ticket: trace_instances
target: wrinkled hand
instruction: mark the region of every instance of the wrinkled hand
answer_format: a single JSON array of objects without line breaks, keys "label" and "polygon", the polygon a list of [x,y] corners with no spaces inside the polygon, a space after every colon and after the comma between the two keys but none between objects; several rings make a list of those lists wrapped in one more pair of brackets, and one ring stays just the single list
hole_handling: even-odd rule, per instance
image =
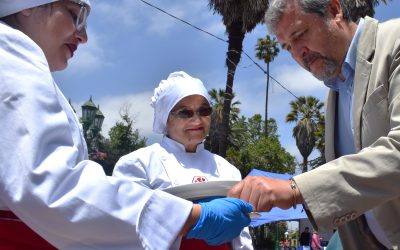
[{"label": "wrinkled hand", "polygon": [[200,217],[196,225],[188,232],[187,237],[188,239],[195,238],[205,240],[210,245],[219,245],[231,241],[239,235],[243,228],[249,225],[251,220],[247,214],[254,209],[251,205],[239,199],[231,198],[221,198],[206,202],[198,202],[201,206],[201,212]]},{"label": "wrinkled hand", "polygon": [[231,189],[228,193],[228,197],[239,198],[253,205],[255,211],[263,211],[268,212],[274,207],[278,207],[282,209],[286,209],[290,208],[293,204],[293,191],[290,186],[290,181],[259,176],[248,176],[243,180],[231,188]]}]

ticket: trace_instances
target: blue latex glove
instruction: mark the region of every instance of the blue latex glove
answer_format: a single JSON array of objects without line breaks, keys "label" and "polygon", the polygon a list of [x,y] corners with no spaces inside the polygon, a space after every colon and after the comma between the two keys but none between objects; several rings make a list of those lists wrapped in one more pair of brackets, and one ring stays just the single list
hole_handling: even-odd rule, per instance
[{"label": "blue latex glove", "polygon": [[210,245],[219,245],[230,241],[237,237],[243,229],[245,227],[249,225],[251,220],[248,215],[249,212],[253,211],[253,206],[239,199],[233,198],[220,198],[222,199],[217,199],[207,202],[198,202],[201,206],[201,212],[200,217],[196,225],[188,232],[187,237],[188,239],[195,238],[205,240]]}]

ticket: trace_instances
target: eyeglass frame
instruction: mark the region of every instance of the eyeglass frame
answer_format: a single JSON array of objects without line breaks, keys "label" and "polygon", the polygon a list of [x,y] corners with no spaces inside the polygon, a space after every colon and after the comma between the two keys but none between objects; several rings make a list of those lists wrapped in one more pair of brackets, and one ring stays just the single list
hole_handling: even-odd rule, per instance
[{"label": "eyeglass frame", "polygon": [[[206,106],[202,106],[195,110],[184,108],[179,109],[175,111],[171,111],[170,114],[171,115],[181,119],[189,119],[193,118],[195,114],[200,117],[207,117],[211,115],[213,111],[213,108],[210,106],[204,107]],[[207,112],[205,113],[201,114],[203,113],[201,112]],[[186,115],[183,113],[186,112]]]},{"label": "eyeglass frame", "polygon": [[[88,11],[89,13],[88,8],[87,4],[86,4],[80,0],[68,0],[79,5],[80,7],[80,9],[75,21],[75,26],[77,30],[77,31],[81,31],[82,29],[86,29],[87,23]],[[82,18],[82,21],[79,20]]]}]

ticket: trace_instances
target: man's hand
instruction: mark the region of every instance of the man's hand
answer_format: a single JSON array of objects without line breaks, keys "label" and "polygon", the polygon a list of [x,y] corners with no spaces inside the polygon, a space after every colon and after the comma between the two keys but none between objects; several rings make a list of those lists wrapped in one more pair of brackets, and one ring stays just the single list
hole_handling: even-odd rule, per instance
[{"label": "man's hand", "polygon": [[264,211],[268,212],[274,207],[278,207],[282,209],[288,209],[294,205],[294,196],[293,192],[297,192],[296,195],[296,203],[298,204],[303,203],[303,198],[302,200],[301,194],[298,188],[293,190],[291,187],[291,182],[288,180],[284,180],[265,177],[259,176],[248,176],[243,180],[239,183],[234,186],[228,193],[228,197],[239,198],[253,205],[255,211]]}]

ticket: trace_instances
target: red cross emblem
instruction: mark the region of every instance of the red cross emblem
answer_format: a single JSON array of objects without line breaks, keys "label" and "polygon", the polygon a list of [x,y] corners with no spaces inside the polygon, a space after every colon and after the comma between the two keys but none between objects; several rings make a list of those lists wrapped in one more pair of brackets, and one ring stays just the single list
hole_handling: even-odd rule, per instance
[{"label": "red cross emblem", "polygon": [[208,181],[206,177],[204,176],[194,176],[192,182],[193,183],[204,182]]}]

